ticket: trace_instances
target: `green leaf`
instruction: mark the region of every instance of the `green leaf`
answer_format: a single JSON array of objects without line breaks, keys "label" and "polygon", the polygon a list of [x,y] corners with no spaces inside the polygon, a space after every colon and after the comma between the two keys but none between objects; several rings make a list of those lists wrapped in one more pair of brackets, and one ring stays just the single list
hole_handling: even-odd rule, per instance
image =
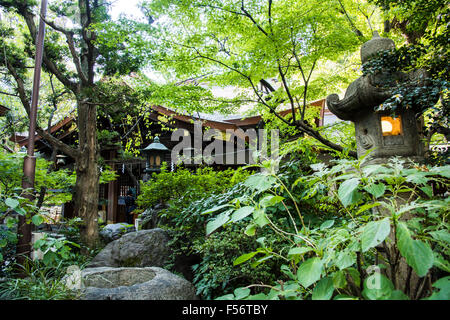
[{"label": "green leaf", "polygon": [[248,288],[242,287],[244,288],[238,288],[234,290],[234,295],[236,300],[244,299],[250,295],[251,290]]},{"label": "green leaf", "polygon": [[332,278],[330,277],[325,277],[318,282],[314,289],[312,293],[312,300],[330,300],[332,296],[334,291],[334,287]]},{"label": "green leaf", "polygon": [[267,295],[263,293],[257,293],[259,294],[251,295],[245,300],[267,300]]},{"label": "green leaf", "polygon": [[259,192],[261,192],[265,191],[269,189],[274,185],[276,181],[275,177],[260,174],[256,174],[251,176],[244,182],[244,185],[250,188]]},{"label": "green leaf", "polygon": [[280,267],[280,271],[287,275],[290,279],[295,280],[296,278],[296,277],[292,272],[289,266],[285,265],[283,265]]},{"label": "green leaf", "polygon": [[210,235],[211,233],[225,224],[229,221],[229,212],[225,212],[220,214],[216,217],[216,218],[208,222],[206,228],[206,235]]},{"label": "green leaf", "polygon": [[258,260],[252,263],[251,266],[253,268],[257,267],[258,265],[267,260],[272,258],[274,256],[272,255],[267,255],[263,257],[258,259]]},{"label": "green leaf", "polygon": [[22,215],[26,215],[26,210],[24,208],[20,207],[16,207],[14,210],[19,214]]},{"label": "green leaf", "polygon": [[278,203],[284,200],[286,198],[279,196],[273,195],[270,195],[266,196],[259,201],[260,206],[263,207],[268,207],[273,206]]},{"label": "green leaf", "polygon": [[431,172],[442,176],[448,178],[450,178],[450,165],[444,165],[446,166],[434,167],[430,169],[430,174]]},{"label": "green leaf", "polygon": [[415,184],[422,184],[422,185],[426,184],[429,180],[426,176],[431,174],[428,172],[417,171],[412,174],[411,173],[407,175],[406,180],[407,182],[411,182]]},{"label": "green leaf", "polygon": [[7,239],[3,238],[4,239],[0,239],[0,248],[2,248],[6,246],[7,244]]},{"label": "green leaf", "polygon": [[355,215],[359,215],[361,213],[373,208],[381,205],[380,201],[375,203],[369,203],[359,207],[359,209],[356,213]]},{"label": "green leaf", "polygon": [[432,196],[433,198],[433,191],[431,186],[426,186],[418,188],[423,191],[427,196],[431,198]]},{"label": "green leaf", "polygon": [[436,252],[434,252],[434,263],[433,265],[442,270],[448,273],[450,273],[450,262],[442,257],[442,255]]},{"label": "green leaf", "polygon": [[431,248],[428,243],[423,242],[419,240],[413,240],[411,236],[410,232],[408,228],[404,222],[399,222],[397,226],[397,242],[400,253],[405,258],[407,263],[412,267],[419,277],[422,277],[426,275],[428,271],[433,265],[434,261],[434,257],[433,252]]},{"label": "green leaf", "polygon": [[236,259],[234,260],[233,265],[235,266],[240,264],[254,257],[255,255],[259,253],[260,252],[249,252],[251,253],[244,254],[240,256]]},{"label": "green leaf", "polygon": [[333,285],[336,289],[345,288],[345,287],[347,284],[347,280],[346,280],[344,271],[340,270],[342,271],[337,271],[333,276]]},{"label": "green leaf", "polygon": [[35,224],[37,226],[41,225],[44,221],[43,217],[41,215],[37,214],[36,214],[32,217],[31,221],[32,219],[33,224]]},{"label": "green leaf", "polygon": [[389,299],[391,295],[394,290],[394,286],[390,280],[382,274],[378,273],[375,273],[365,279],[364,284],[364,288],[362,293],[365,298],[371,300],[385,300]]},{"label": "green leaf", "polygon": [[450,235],[448,231],[449,230],[437,230],[439,231],[434,231],[430,232],[430,234],[433,238],[437,240],[446,242],[446,243],[450,244]]},{"label": "green leaf", "polygon": [[221,296],[215,299],[216,300],[234,300],[235,298],[233,294],[227,294],[222,296]]},{"label": "green leaf", "polygon": [[383,242],[390,232],[390,223],[389,218],[385,218],[381,220],[369,222],[363,229],[361,236],[361,243],[362,251],[364,252],[373,247],[374,247]]},{"label": "green leaf", "polygon": [[255,209],[253,213],[253,217],[256,224],[260,227],[262,227],[270,223],[269,222],[269,221],[265,215],[265,211],[261,209],[257,208],[259,209]]},{"label": "green leaf", "polygon": [[341,294],[342,295],[338,295],[332,300],[358,300],[358,298],[357,297]]},{"label": "green leaf", "polygon": [[333,220],[327,220],[321,224],[320,229],[322,231],[333,226],[335,221]]},{"label": "green leaf", "polygon": [[220,205],[207,210],[202,212],[201,215],[205,215],[208,214],[215,212],[219,210],[230,206],[230,204],[223,204],[225,205]]},{"label": "green leaf", "polygon": [[312,251],[312,249],[308,247],[293,247],[295,248],[291,248],[288,253],[288,257],[294,255],[302,255],[308,252]]},{"label": "green leaf", "polygon": [[359,178],[353,178],[343,182],[340,186],[338,190],[338,196],[344,207],[357,203],[362,197],[362,194],[357,190],[360,180]]},{"label": "green leaf", "polygon": [[446,277],[440,279],[435,282],[432,286],[436,288],[441,289],[437,292],[435,292],[427,299],[432,300],[450,300],[450,276],[446,276]]},{"label": "green leaf", "polygon": [[356,253],[352,251],[349,251],[345,250],[340,252],[336,260],[335,265],[340,269],[338,270],[343,270],[349,267],[350,267],[356,263]]},{"label": "green leaf", "polygon": [[256,227],[258,227],[254,224],[249,224],[246,228],[244,232],[246,235],[250,236],[254,236],[256,232]]},{"label": "green leaf", "polygon": [[297,279],[302,286],[306,288],[314,283],[319,280],[322,272],[323,265],[323,261],[318,257],[314,257],[309,259],[301,264],[297,271]]},{"label": "green leaf", "polygon": [[382,196],[385,193],[386,187],[383,183],[374,184],[376,183],[372,184],[371,184],[364,187],[365,190],[371,194],[376,198],[378,198]]},{"label": "green leaf", "polygon": [[394,290],[396,291],[392,291],[391,296],[390,294],[389,300],[410,300],[408,296],[406,294],[399,290]]},{"label": "green leaf", "polygon": [[5,201],[5,203],[9,208],[14,209],[20,205],[18,204],[20,204],[18,200],[10,198],[7,198]]},{"label": "green leaf", "polygon": [[232,222],[236,222],[241,220],[253,213],[254,209],[254,207],[250,206],[244,206],[246,207],[242,207],[237,210],[232,214],[231,219]]},{"label": "green leaf", "polygon": [[345,270],[350,276],[356,285],[358,287],[359,287],[361,280],[360,274],[359,272],[356,268],[350,267]]}]

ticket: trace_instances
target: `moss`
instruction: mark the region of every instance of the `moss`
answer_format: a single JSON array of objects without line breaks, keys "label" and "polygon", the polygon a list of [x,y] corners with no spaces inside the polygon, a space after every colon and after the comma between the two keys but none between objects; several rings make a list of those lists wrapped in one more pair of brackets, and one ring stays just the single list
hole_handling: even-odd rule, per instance
[{"label": "moss", "polygon": [[137,257],[131,257],[127,259],[126,259],[120,263],[119,267],[139,267],[141,263],[141,261],[140,257],[136,256]]}]

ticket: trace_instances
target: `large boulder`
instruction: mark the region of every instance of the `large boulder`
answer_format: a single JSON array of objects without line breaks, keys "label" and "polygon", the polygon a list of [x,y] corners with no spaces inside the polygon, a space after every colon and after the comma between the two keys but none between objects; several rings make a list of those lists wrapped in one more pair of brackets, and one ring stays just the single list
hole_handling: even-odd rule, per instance
[{"label": "large boulder", "polygon": [[165,263],[169,256],[170,250],[167,244],[169,239],[168,234],[163,230],[158,228],[156,229],[138,231],[125,234],[120,238],[108,244],[90,263],[87,267],[150,267],[154,266],[158,267],[162,267]]},{"label": "large boulder", "polygon": [[135,227],[131,225],[124,223],[117,223],[115,224],[109,224],[104,227],[100,230],[99,234],[103,240],[107,243],[118,239],[123,235],[130,232],[134,232],[135,231]]},{"label": "large boulder", "polygon": [[156,267],[138,268],[122,268],[101,267],[97,268],[87,268],[82,271],[82,276],[81,299],[86,300],[192,300],[197,299],[193,285],[186,280],[164,269]]}]

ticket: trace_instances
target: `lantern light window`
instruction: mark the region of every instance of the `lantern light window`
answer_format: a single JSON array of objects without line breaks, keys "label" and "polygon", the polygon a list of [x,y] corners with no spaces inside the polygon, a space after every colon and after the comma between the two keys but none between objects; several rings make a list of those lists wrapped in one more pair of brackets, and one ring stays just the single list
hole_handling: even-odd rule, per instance
[{"label": "lantern light window", "polygon": [[383,136],[392,136],[401,135],[402,133],[401,117],[399,116],[395,117],[395,118],[388,116],[382,116],[381,119],[381,127]]}]

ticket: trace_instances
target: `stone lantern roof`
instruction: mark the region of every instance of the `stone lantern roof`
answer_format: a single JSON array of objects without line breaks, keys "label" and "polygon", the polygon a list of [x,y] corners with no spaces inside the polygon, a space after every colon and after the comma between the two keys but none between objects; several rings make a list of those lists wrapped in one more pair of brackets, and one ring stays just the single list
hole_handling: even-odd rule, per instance
[{"label": "stone lantern roof", "polygon": [[366,42],[361,46],[360,53],[361,60],[362,64],[364,64],[379,52],[395,48],[395,44],[393,40],[388,38],[381,38],[378,32],[374,31],[372,39]]},{"label": "stone lantern roof", "polygon": [[[337,94],[332,94],[328,96],[326,100],[329,110],[341,119],[353,121],[362,114],[369,112],[373,112],[374,107],[382,103],[392,95],[391,89],[381,85],[385,77],[392,78],[403,78],[402,74],[387,74],[382,72],[376,76],[370,75],[363,75],[350,84],[345,93],[344,99],[341,100]],[[372,39],[363,44],[360,51],[362,64],[364,64],[379,52],[386,50],[395,48],[394,40],[387,38],[381,38],[375,30]]]}]

